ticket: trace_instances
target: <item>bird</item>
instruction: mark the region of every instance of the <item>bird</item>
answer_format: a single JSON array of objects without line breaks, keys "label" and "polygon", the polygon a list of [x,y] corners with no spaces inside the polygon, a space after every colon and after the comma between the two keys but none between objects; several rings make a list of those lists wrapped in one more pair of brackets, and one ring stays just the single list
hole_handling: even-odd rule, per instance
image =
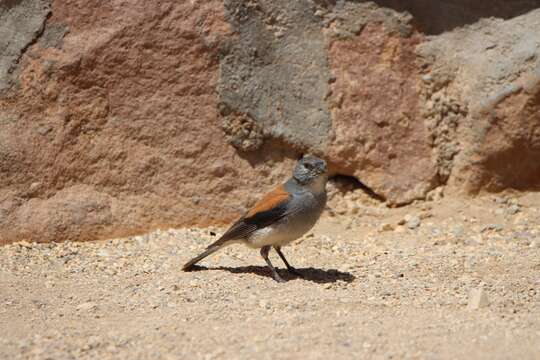
[{"label": "bird", "polygon": [[280,248],[303,236],[314,226],[324,209],[327,201],[326,185],[328,180],[327,165],[324,160],[312,155],[306,155],[299,160],[294,168],[292,175],[287,181],[265,195],[248,211],[242,216],[216,241],[208,246],[205,251],[188,262],[182,268],[183,272],[193,270],[196,264],[203,259],[228,245],[241,243],[253,249],[260,249],[260,254],[270,270],[274,280],[281,283],[285,281],[279,274],[269,259],[269,251],[273,247],[285,265],[289,273],[300,277],[303,275],[289,264]]}]

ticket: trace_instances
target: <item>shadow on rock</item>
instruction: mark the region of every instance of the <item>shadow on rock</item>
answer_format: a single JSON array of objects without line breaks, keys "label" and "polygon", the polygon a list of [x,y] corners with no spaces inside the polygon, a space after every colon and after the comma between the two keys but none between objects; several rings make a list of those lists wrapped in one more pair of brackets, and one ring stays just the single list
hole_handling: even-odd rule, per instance
[{"label": "shadow on rock", "polygon": [[[297,268],[297,270],[301,275],[300,277],[290,273],[284,269],[279,269],[278,271],[282,278],[286,280],[294,280],[296,279],[310,281],[317,283],[332,283],[338,281],[344,281],[349,283],[355,280],[355,276],[347,272],[343,272],[333,269],[326,270],[309,267],[311,268]],[[226,271],[235,274],[252,274],[264,277],[272,278],[270,270],[264,266],[253,266],[231,267],[223,267],[209,268],[201,266],[194,266],[192,271],[200,271],[204,270],[215,271]]]},{"label": "shadow on rock", "polygon": [[396,0],[373,0],[378,6],[391,8],[399,12],[409,12],[414,18],[413,22],[419,27],[420,31],[424,32],[429,35],[437,35],[456,28],[475,23],[484,18],[501,18],[507,20],[527,13],[540,7],[538,0],[522,0],[518,1],[496,0],[479,0],[475,1],[465,0],[449,0],[437,1],[415,0],[406,1]]}]

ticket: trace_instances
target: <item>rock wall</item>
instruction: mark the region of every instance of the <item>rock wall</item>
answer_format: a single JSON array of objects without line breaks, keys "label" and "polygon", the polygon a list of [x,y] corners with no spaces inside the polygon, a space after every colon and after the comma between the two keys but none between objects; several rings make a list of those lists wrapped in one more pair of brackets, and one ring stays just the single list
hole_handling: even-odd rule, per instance
[{"label": "rock wall", "polygon": [[450,111],[445,115],[439,111],[441,122],[457,123],[459,128],[452,137],[456,139],[454,168],[449,183],[454,190],[464,189],[471,194],[482,190],[497,191],[507,188],[525,189],[537,189],[540,184],[540,105],[539,98],[540,76],[540,36],[536,35],[540,26],[540,8],[521,16],[504,21],[500,19],[485,19],[467,27],[443,34],[419,46],[417,52],[429,67],[430,73],[426,75],[432,87],[439,89],[431,97],[434,105],[441,104]]},{"label": "rock wall", "polygon": [[409,1],[392,1],[258,0],[164,1],[158,6],[145,1],[9,0],[0,3],[0,244],[23,239],[34,241],[84,240],[127,235],[159,227],[226,223],[242,213],[261,193],[288,175],[296,158],[307,151],[326,157],[334,174],[353,176],[390,205],[400,205],[424,198],[434,188],[444,186],[446,194],[512,189],[533,190],[540,186],[540,36],[540,1]]}]

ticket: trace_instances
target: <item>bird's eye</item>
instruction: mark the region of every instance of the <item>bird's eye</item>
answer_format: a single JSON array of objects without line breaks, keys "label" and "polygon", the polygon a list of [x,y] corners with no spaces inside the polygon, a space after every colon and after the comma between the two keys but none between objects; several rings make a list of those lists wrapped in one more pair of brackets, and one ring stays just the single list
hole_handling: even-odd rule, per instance
[{"label": "bird's eye", "polygon": [[307,163],[303,165],[305,166],[305,168],[309,170],[313,170],[313,168],[314,168],[312,164],[308,163]]}]

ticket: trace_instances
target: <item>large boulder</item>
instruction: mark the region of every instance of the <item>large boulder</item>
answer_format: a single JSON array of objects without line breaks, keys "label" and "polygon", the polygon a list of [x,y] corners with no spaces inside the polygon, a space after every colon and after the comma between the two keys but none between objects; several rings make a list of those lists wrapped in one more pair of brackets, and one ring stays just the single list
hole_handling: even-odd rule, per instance
[{"label": "large boulder", "polygon": [[540,185],[540,104],[539,100],[540,78],[540,37],[531,35],[540,33],[540,9],[505,21],[499,19],[484,19],[475,24],[440,35],[420,45],[417,50],[429,70],[427,77],[430,87],[430,105],[446,111],[437,115],[441,123],[448,123],[457,129],[452,137],[457,149],[449,182],[451,190],[473,193],[481,191],[499,191],[506,188],[527,189],[537,189]]},{"label": "large boulder", "polygon": [[129,6],[97,1],[56,1],[46,27],[56,28],[57,40],[45,43],[38,37],[21,60],[17,87],[0,101],[0,243],[23,239],[34,241],[79,240],[125,235],[161,226],[203,225],[227,222],[239,215],[256,196],[288,173],[296,154],[275,146],[269,152],[267,144],[259,152],[241,156],[228,143],[218,120],[218,99],[216,88],[219,76],[219,43],[230,33],[229,25],[224,21],[223,6],[219,1],[168,3],[157,6],[144,1],[130,2]]}]

